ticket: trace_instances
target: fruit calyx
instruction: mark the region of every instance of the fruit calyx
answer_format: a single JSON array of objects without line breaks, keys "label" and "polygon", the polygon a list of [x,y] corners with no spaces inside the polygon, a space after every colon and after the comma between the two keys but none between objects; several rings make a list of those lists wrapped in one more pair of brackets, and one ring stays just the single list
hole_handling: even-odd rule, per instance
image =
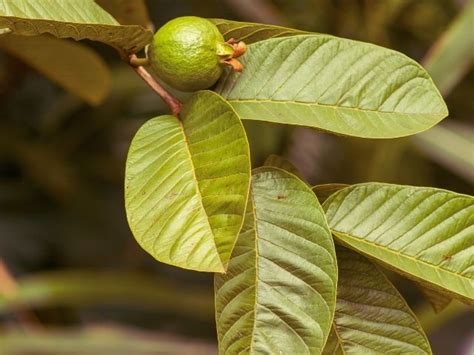
[{"label": "fruit calyx", "polygon": [[239,72],[243,71],[243,66],[236,58],[240,57],[246,52],[247,48],[246,44],[242,41],[237,42],[235,39],[232,38],[222,44],[218,44],[217,49],[217,54],[220,59],[220,63],[231,66],[234,71]]}]

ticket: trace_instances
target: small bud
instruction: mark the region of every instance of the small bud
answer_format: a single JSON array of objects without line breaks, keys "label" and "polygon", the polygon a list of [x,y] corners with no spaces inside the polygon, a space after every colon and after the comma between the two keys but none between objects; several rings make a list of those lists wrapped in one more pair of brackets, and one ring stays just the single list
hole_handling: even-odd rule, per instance
[{"label": "small bud", "polygon": [[247,48],[246,44],[243,41],[239,41],[239,42],[233,45],[234,52],[233,55],[234,58],[240,57],[242,55],[246,52]]},{"label": "small bud", "polygon": [[224,64],[230,65],[232,67],[234,71],[238,72],[242,72],[243,70],[243,65],[237,60],[233,58],[224,62],[226,63]]}]

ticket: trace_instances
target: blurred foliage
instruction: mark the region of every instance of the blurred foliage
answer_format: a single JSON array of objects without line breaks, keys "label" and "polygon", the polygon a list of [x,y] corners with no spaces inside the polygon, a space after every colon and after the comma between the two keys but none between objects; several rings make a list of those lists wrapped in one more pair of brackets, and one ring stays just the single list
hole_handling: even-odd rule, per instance
[{"label": "blurred foliage", "polygon": [[[8,50],[0,53],[0,255],[18,281],[18,292],[0,297],[0,349],[15,354],[38,354],[65,353],[72,348],[81,353],[102,354],[159,352],[161,342],[166,354],[209,354],[215,346],[196,343],[196,337],[211,344],[215,342],[215,327],[212,312],[212,275],[184,271],[157,263],[137,246],[127,226],[123,204],[123,178],[125,157],[132,135],[145,120],[167,111],[162,103],[120,59],[114,51],[101,44],[84,42],[81,46],[105,59],[111,76],[110,92],[100,105],[92,107],[37,72],[33,68],[52,76],[28,59]],[[461,51],[448,51],[459,56],[450,60],[447,68],[466,65],[444,93],[451,114],[442,127],[428,132],[419,139],[408,138],[386,141],[371,141],[327,135],[307,128],[294,128],[258,122],[245,122],[251,145],[254,165],[261,165],[269,154],[278,154],[288,158],[312,184],[379,181],[440,187],[463,193],[474,194],[473,184],[474,76],[471,59],[467,64],[458,63],[469,51],[463,44],[472,39],[472,22],[470,36],[461,30],[467,39],[457,37],[452,40]],[[147,2],[152,23],[157,27],[173,17],[192,14],[198,16],[239,20],[253,20],[257,10],[263,22],[281,23],[304,30],[326,33],[375,43],[398,50],[419,61],[423,60],[428,52],[433,54],[439,40],[469,1],[455,0],[283,0],[242,2],[236,11],[236,1],[204,0],[151,0]],[[430,334],[434,352],[449,349],[450,353],[460,353],[474,329],[471,311],[451,305]],[[118,19],[124,23],[149,23],[139,1],[99,0],[100,4],[114,8]],[[420,292],[409,281],[395,280],[413,307],[420,309],[426,322],[433,318]],[[118,324],[128,327],[114,331],[91,328],[95,324]],[[36,329],[61,327],[61,332],[39,334]],[[442,330],[453,326],[463,330],[449,332],[449,340]],[[142,330],[149,330],[160,336],[142,335]],[[54,58],[59,64],[66,54]],[[106,82],[96,77],[98,87]],[[253,11],[245,3],[253,4]]]}]

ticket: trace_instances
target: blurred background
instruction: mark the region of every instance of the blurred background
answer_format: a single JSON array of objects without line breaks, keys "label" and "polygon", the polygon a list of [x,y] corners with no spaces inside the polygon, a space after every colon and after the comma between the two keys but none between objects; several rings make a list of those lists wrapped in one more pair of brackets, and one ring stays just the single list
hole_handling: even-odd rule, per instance
[{"label": "blurred background", "polygon": [[[148,119],[167,111],[161,101],[109,47],[93,42],[72,42],[44,37],[8,40],[0,36],[0,354],[216,354],[212,275],[181,270],[158,263],[142,250],[133,239],[126,222],[123,199],[123,179],[126,154],[133,133]],[[384,141],[370,141],[332,136],[311,129],[256,122],[245,122],[251,145],[254,166],[260,165],[269,154],[280,154],[292,161],[312,185],[330,182],[351,183],[374,181],[437,187],[474,195],[474,2],[458,0],[139,0],[98,0],[123,24],[153,24],[157,28],[175,16],[190,15],[277,24],[371,42],[403,52],[426,66],[446,99],[451,115],[440,125],[415,137]],[[474,354],[474,310],[455,302],[436,315],[419,289],[412,283],[390,274],[428,333],[435,354]]]}]

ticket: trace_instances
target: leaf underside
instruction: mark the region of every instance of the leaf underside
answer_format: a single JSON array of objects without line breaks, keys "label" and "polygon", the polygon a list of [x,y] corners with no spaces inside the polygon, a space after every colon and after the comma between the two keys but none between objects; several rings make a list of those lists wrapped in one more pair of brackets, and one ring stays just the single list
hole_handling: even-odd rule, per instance
[{"label": "leaf underside", "polygon": [[32,37],[27,37],[10,34],[0,37],[0,48],[17,57],[49,78],[70,92],[78,96],[90,104],[95,105],[99,104],[106,96],[109,90],[111,78],[110,73],[105,63],[100,56],[84,45],[44,35]]},{"label": "leaf underside", "polygon": [[323,205],[329,225],[335,237],[343,244],[374,259],[414,280],[429,283],[432,288],[447,292],[454,297],[471,304],[474,302],[474,257],[474,197],[439,189],[375,183],[368,183],[348,187],[337,192],[327,199]]},{"label": "leaf underside", "polygon": [[0,27],[7,27],[15,34],[27,36],[35,36],[47,33],[59,38],[71,38],[77,40],[87,39],[108,44],[129,53],[135,53],[152,41],[152,32],[140,26],[132,25],[122,26],[110,15],[92,0],[48,0],[0,0]]},{"label": "leaf underside", "polygon": [[250,181],[250,161],[248,144],[242,124],[229,105],[216,94],[209,91],[197,92],[184,106],[180,115],[182,122],[172,116],[161,116],[147,122],[137,133],[131,144],[126,166],[125,202],[129,224],[138,243],[157,260],[184,268],[202,271],[224,272],[233,247],[243,222]]},{"label": "leaf underside", "polygon": [[242,22],[234,21],[223,19],[211,19],[209,20],[215,24],[226,40],[233,38],[237,41],[243,41],[247,44],[254,43],[265,39],[283,37],[292,36],[300,34],[308,34],[308,32],[295,29],[272,25],[258,23]]},{"label": "leaf underside", "polygon": [[[415,282],[433,307],[436,312],[442,311],[451,302],[452,298],[448,295],[439,290],[435,290],[430,288],[429,284],[419,281]],[[340,190],[349,186],[351,186],[347,184],[332,183],[326,184],[315,185],[312,189],[321,204],[333,194]]]},{"label": "leaf underside", "polygon": [[336,308],[332,330],[325,348],[323,354],[367,354],[371,353],[406,354],[431,354],[430,345],[424,332],[413,313],[397,290],[381,271],[371,262],[364,257],[344,247],[336,247],[339,275]]},{"label": "leaf underside", "polygon": [[245,69],[241,74],[228,70],[221,78],[215,90],[228,100],[242,119],[258,120],[314,127],[338,134],[368,138],[389,138],[406,136],[426,130],[447,116],[447,107],[426,71],[416,62],[397,52],[370,44],[325,35],[311,34],[269,39],[249,45],[246,54],[240,59]]},{"label": "leaf underside", "polygon": [[269,353],[274,354],[312,354],[321,352],[331,327],[335,303],[337,268],[332,238],[319,203],[309,188],[295,176],[277,168],[266,167],[255,170],[252,180],[251,194],[244,224],[232,256],[227,273],[215,276],[216,315],[220,354],[246,353],[251,354]]}]

